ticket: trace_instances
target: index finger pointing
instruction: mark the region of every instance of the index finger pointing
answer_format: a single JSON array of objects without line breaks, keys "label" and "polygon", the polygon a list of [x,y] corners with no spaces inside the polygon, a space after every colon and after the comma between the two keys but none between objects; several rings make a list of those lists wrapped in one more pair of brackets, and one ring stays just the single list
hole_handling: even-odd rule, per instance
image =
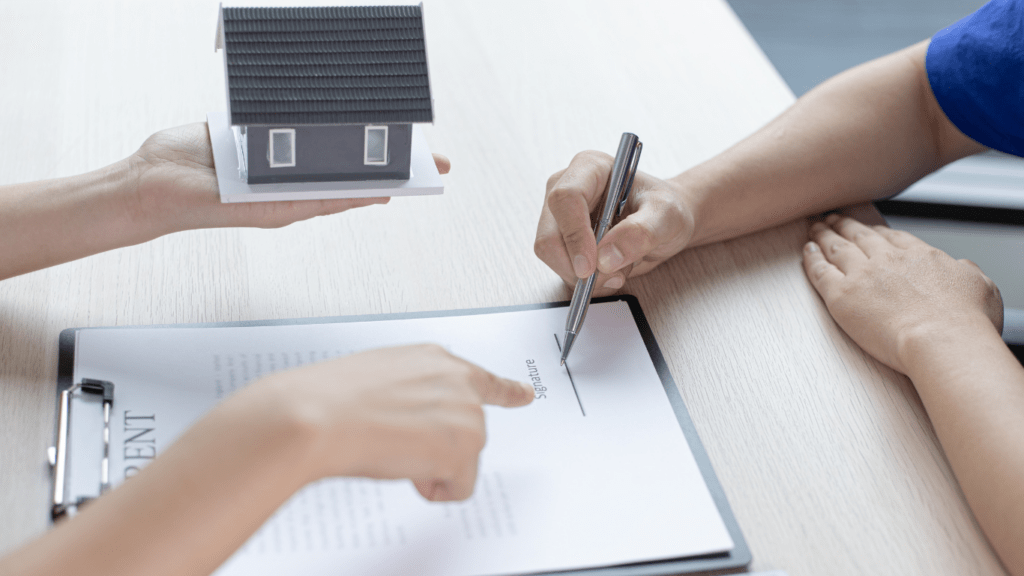
[{"label": "index finger pointing", "polygon": [[496,376],[480,368],[480,372],[473,380],[473,384],[479,395],[482,403],[506,407],[517,407],[526,405],[533,402],[535,391],[532,385]]}]

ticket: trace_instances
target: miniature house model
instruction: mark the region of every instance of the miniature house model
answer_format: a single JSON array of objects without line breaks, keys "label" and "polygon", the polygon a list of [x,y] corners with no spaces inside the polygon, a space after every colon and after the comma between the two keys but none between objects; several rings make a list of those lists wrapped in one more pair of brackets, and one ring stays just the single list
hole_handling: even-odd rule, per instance
[{"label": "miniature house model", "polygon": [[430,123],[433,119],[421,6],[375,6],[363,7],[271,8],[220,8],[216,46],[224,53],[229,119],[237,147],[240,177],[249,184],[410,179],[412,123]]}]

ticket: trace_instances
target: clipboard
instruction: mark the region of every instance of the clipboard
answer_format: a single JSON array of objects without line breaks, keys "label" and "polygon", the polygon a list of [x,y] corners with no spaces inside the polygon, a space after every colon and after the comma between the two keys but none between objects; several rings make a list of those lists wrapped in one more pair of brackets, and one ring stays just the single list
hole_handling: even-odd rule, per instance
[{"label": "clipboard", "polygon": [[[606,567],[590,568],[549,573],[563,575],[616,576],[638,575],[650,576],[715,571],[734,572],[751,563],[752,556],[686,408],[682,398],[636,297],[628,294],[593,299],[593,303],[623,302],[627,304],[677,420],[719,514],[734,544],[733,548],[726,552]],[[53,472],[51,516],[54,520],[74,512],[91,498],[69,499],[65,479],[69,454],[69,423],[74,416],[70,401],[74,394],[92,395],[97,402],[102,398],[103,434],[94,441],[102,445],[103,458],[95,464],[101,471],[101,481],[96,490],[96,497],[109,487],[107,456],[109,452],[109,416],[111,408],[116,402],[116,382],[85,379],[73,383],[78,327],[61,331],[59,342],[58,380],[56,389],[58,418],[55,424],[55,445],[49,449],[49,459]],[[309,324],[326,324],[464,316],[567,307],[568,301],[515,306],[428,312],[275,320],[99,328],[106,331],[127,328],[200,328],[279,326]]]}]

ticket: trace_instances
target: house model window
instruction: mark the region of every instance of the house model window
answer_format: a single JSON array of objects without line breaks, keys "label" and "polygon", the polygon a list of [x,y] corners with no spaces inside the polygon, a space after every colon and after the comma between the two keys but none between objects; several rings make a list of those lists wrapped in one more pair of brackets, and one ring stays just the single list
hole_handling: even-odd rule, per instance
[{"label": "house model window", "polygon": [[295,152],[295,129],[270,129],[269,134],[268,157],[271,168],[288,167],[292,167],[296,166]]},{"label": "house model window", "polygon": [[388,126],[366,126],[365,130],[364,145],[364,165],[384,165],[388,164],[387,153]]}]

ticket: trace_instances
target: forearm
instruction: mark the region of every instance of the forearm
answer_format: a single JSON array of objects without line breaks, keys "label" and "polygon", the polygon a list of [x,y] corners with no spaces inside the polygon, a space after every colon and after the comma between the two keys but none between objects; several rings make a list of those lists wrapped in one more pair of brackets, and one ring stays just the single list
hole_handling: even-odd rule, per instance
[{"label": "forearm", "polygon": [[151,239],[144,228],[131,220],[124,200],[136,183],[128,159],[102,169],[72,177],[29,183],[0,186],[0,244],[3,248],[3,256],[0,260],[0,280],[123,246],[139,243]]},{"label": "forearm", "polygon": [[991,325],[981,321],[977,327],[967,326],[954,332],[940,331],[913,338],[911,343],[902,347],[908,359],[908,372],[920,395],[949,461],[977,520],[1010,573],[1024,576],[1024,468],[1024,371]]},{"label": "forearm", "polygon": [[960,133],[945,117],[931,92],[924,66],[927,41],[857,67],[832,78],[800,98],[794,106],[754,134],[718,156],[676,177],[694,209],[697,224],[691,245],[709,243],[763,229],[802,216],[895,194],[930,172],[955,159],[983,150],[981,146]]},{"label": "forearm", "polygon": [[[201,228],[247,226],[279,227],[316,216],[339,213],[354,208],[387,202],[389,198],[362,198],[301,201],[222,203],[206,123],[196,123],[158,132],[145,141],[136,153],[105,168],[77,176],[40,182],[0,186],[0,280],[108,250],[141,243],[177,231]],[[443,156],[435,155],[435,162],[443,175],[451,165]]]},{"label": "forearm", "polygon": [[184,576],[209,574],[234,552],[288,497],[310,479],[310,430],[272,394],[246,394],[247,390],[235,395],[198,423],[141,472],[21,550],[0,561],[0,573],[13,576],[53,574],[104,575],[167,575]]}]

